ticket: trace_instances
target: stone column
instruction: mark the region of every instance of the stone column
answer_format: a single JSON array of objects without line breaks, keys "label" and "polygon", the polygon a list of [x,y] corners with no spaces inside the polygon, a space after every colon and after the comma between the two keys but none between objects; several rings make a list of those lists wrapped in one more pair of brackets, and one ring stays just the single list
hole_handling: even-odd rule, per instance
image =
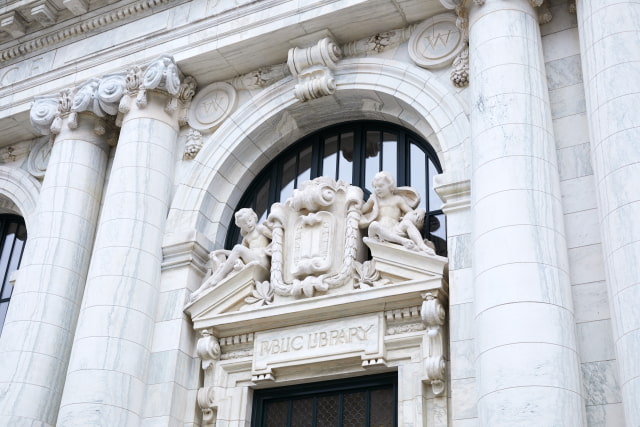
[{"label": "stone column", "polygon": [[[55,425],[76,324],[88,271],[102,193],[109,149],[106,139],[105,110],[117,110],[117,104],[112,106],[106,85],[117,82],[116,78],[109,81],[92,80],[76,89],[63,91],[59,97],[38,98],[31,111],[31,121],[43,135],[51,131],[58,134],[53,145],[32,225],[28,232],[28,241],[0,342],[0,425]],[[119,77],[123,90],[125,78]]]},{"label": "stone column", "polygon": [[553,136],[537,12],[528,0],[487,0],[474,2],[469,12],[472,151],[473,272],[475,285],[475,322],[477,330],[478,414],[482,426],[584,426],[584,413],[570,284],[555,145]]},{"label": "stone column", "polygon": [[147,368],[151,351],[162,259],[162,241],[171,195],[178,128],[178,97],[183,95],[178,68],[171,57],[161,57],[148,66],[143,73],[139,67],[132,68],[126,78],[127,92],[120,102],[121,130],[105,196],[92,259],[81,309],[58,420],[58,426],[85,426],[90,425],[137,426],[141,423],[143,402],[150,397],[145,394]]},{"label": "stone column", "polygon": [[594,173],[597,193],[607,282],[612,313],[612,319],[626,422],[628,426],[640,426],[640,262],[640,149],[640,9],[640,2],[636,0],[582,0],[577,2],[578,23]]}]

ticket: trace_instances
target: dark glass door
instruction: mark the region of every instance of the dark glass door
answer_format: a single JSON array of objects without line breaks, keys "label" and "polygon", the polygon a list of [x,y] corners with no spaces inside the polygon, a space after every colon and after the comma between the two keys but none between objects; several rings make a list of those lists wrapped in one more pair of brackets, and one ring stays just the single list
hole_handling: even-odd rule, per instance
[{"label": "dark glass door", "polygon": [[395,427],[397,423],[397,375],[395,373],[379,375],[265,390],[254,391],[254,402],[252,427]]}]

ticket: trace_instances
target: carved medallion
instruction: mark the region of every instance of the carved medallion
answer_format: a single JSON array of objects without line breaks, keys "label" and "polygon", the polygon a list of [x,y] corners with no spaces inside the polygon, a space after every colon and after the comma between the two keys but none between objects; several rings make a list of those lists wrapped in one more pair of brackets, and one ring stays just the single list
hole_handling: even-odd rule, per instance
[{"label": "carved medallion", "polygon": [[409,55],[416,64],[424,68],[440,68],[449,65],[458,54],[465,46],[465,41],[463,35],[456,25],[456,16],[452,14],[440,14],[428,19],[418,26],[413,33],[409,41]]},{"label": "carved medallion", "polygon": [[189,109],[189,123],[192,128],[201,131],[213,130],[219,126],[234,110],[237,104],[237,94],[233,86],[227,83],[219,82],[210,85],[206,87],[197,94],[193,100]]},{"label": "carved medallion", "polygon": [[40,140],[33,144],[28,157],[27,164],[27,169],[30,174],[37,178],[41,178],[45,175],[51,151],[51,145],[48,138],[41,138]]}]

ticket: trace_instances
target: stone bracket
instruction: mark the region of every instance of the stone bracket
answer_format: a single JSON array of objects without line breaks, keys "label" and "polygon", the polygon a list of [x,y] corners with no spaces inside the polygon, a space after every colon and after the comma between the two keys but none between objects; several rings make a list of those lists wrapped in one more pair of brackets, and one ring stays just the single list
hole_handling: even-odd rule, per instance
[{"label": "stone bracket", "polygon": [[424,355],[424,364],[426,375],[425,381],[431,385],[434,395],[439,396],[444,392],[445,386],[446,363],[444,358],[445,352],[445,341],[444,332],[442,327],[445,323],[446,313],[441,303],[435,294],[429,292],[423,295],[424,300],[422,305],[421,312],[422,321],[426,328],[426,343],[428,346],[428,354]]},{"label": "stone bracket", "polygon": [[304,48],[295,47],[289,50],[287,64],[294,78],[298,78],[298,84],[295,85],[294,94],[296,98],[303,102],[312,99],[320,98],[320,97],[333,94],[336,89],[336,85],[332,70],[335,69],[336,63],[341,56],[341,51],[339,46],[329,37],[325,37],[319,41],[315,46]]}]

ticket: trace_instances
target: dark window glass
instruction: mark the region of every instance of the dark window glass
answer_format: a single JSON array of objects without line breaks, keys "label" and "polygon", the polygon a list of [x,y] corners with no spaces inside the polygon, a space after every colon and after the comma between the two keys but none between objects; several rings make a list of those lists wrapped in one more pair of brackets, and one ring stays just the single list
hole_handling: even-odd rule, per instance
[{"label": "dark window glass", "polygon": [[10,282],[10,277],[12,272],[18,269],[22,256],[27,236],[24,220],[20,217],[14,215],[0,214],[0,281],[1,285],[0,292],[0,333],[1,333],[9,303],[13,288]]},{"label": "dark window glass", "polygon": [[[436,243],[437,254],[446,256],[446,228],[441,209],[442,203],[432,187],[433,177],[442,171],[432,146],[425,141],[406,129],[384,122],[365,121],[341,124],[329,127],[307,136],[297,142],[270,163],[256,178],[242,197],[236,209],[253,207],[260,220],[264,220],[272,203],[286,200],[302,182],[322,175],[345,181],[363,189],[365,200],[371,193],[371,183],[375,174],[383,169],[395,175],[397,186],[412,186],[422,195],[419,207],[426,210],[431,221],[424,221],[423,237],[444,239],[444,243]],[[229,249],[242,240],[236,224],[230,224],[225,247]]]},{"label": "dark window glass", "polygon": [[252,427],[395,427],[397,423],[397,374],[391,373],[364,377],[264,390],[255,390],[254,397]]}]

